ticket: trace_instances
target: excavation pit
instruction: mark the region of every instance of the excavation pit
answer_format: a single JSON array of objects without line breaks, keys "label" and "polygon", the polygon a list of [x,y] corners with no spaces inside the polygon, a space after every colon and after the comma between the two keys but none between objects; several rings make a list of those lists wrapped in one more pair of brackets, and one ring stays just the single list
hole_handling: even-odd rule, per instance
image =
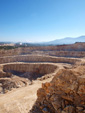
[{"label": "excavation pit", "polygon": [[12,64],[4,64],[3,67],[3,71],[7,73],[9,72],[10,73],[13,75],[18,75],[16,76],[27,78],[31,80],[34,80],[43,76],[46,74],[48,74],[52,73],[58,68],[57,65],[55,65],[50,63],[46,64],[48,63],[12,63],[14,64],[10,63]]}]

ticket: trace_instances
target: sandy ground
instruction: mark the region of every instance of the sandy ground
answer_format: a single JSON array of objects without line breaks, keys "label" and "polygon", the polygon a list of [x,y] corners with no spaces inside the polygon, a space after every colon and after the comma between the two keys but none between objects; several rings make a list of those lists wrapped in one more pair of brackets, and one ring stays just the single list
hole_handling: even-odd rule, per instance
[{"label": "sandy ground", "polygon": [[48,81],[48,82],[53,78],[48,78],[47,80],[41,81],[37,81],[39,80],[33,81],[35,82],[31,85],[24,87],[16,89],[12,89],[14,90],[7,92],[9,93],[3,94],[1,94],[0,97],[0,113],[28,113],[28,112],[32,107],[37,98],[36,94],[38,89],[41,87],[41,84]]},{"label": "sandy ground", "polygon": [[[4,94],[0,94],[0,113],[29,113],[27,112],[31,109],[37,98],[37,95],[36,94],[38,89],[41,87],[42,83],[49,82],[51,81],[53,77],[51,75],[51,78],[46,79],[42,81],[37,80],[33,82],[33,84],[28,86],[16,89],[12,89],[14,90],[7,92],[9,93]],[[57,63],[58,67],[59,67],[58,70],[55,71],[57,71],[62,68],[64,67],[62,66],[71,67],[71,65],[69,64]]]},{"label": "sandy ground", "polygon": [[41,83],[37,81],[37,82],[32,85],[29,86],[16,89],[13,90],[3,95],[0,95],[0,113],[28,113],[29,109],[31,109],[31,108],[35,101],[37,97],[36,95],[37,89],[41,87]]}]

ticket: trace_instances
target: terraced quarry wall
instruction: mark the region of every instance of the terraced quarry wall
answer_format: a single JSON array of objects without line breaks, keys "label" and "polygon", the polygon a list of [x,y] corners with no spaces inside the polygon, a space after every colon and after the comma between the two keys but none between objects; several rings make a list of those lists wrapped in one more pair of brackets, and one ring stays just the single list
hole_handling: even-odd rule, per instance
[{"label": "terraced quarry wall", "polygon": [[52,73],[56,70],[54,69],[57,69],[57,66],[56,65],[48,64],[44,63],[46,64],[42,63],[44,64],[40,63],[35,63],[37,64],[33,63],[16,63],[18,64],[14,63],[16,64],[11,64],[3,65],[3,71],[7,72],[11,72],[12,73],[14,71],[23,73],[28,72],[39,74],[43,74],[41,75]]},{"label": "terraced quarry wall", "polygon": [[0,64],[14,62],[31,62],[29,63],[34,62],[47,62],[60,63],[68,63],[73,64],[77,62],[78,61],[80,60],[78,59],[71,58],[57,57],[46,56],[38,55],[17,55],[19,56],[14,56],[4,57],[0,57]]},{"label": "terraced quarry wall", "polygon": [[80,58],[85,57],[85,52],[83,51],[49,51],[48,54],[52,56],[63,57],[73,57]]},{"label": "terraced quarry wall", "polygon": [[39,54],[43,55],[47,55],[59,57],[73,57],[80,58],[85,57],[85,51],[65,51],[59,50],[61,51],[53,50],[31,50],[33,51],[29,50],[26,50],[22,52],[21,48],[19,52],[17,48],[16,52],[15,50],[12,50],[4,51],[4,53],[2,52],[0,52],[0,57],[5,56],[9,56],[18,55],[31,54],[35,54],[39,55]]},{"label": "terraced quarry wall", "polygon": [[33,54],[34,52],[34,54],[49,55],[60,57],[76,57],[80,58],[81,57],[85,57],[85,43],[74,43],[76,44],[64,45],[50,46],[37,46],[25,47],[21,47],[20,49],[20,47],[13,49],[8,50],[2,49],[0,51],[0,57],[5,56],[21,55],[28,54]]}]

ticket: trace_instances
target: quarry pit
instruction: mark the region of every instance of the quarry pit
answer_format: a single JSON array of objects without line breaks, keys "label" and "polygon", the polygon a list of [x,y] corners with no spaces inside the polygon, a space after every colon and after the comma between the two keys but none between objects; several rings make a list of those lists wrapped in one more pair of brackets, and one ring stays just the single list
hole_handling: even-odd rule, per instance
[{"label": "quarry pit", "polygon": [[[10,51],[9,52],[8,56],[4,55],[1,55],[0,60],[0,113],[27,113],[31,110],[33,106],[36,101],[37,97],[37,90],[42,87],[44,83],[52,81],[52,79],[56,76],[57,76],[58,71],[62,69],[68,70],[72,69],[72,70],[81,65],[85,66],[85,58],[64,57],[61,56],[65,56],[60,54],[61,57],[59,57],[55,55],[53,56],[54,52],[52,55],[47,54],[39,54],[39,49],[36,55],[36,51],[33,51],[33,54],[15,54]],[[76,55],[72,53],[72,50],[71,53],[74,57]],[[77,55],[77,56],[81,55],[82,56],[82,54]],[[58,54],[59,56],[59,52],[58,50]],[[85,52],[83,55],[84,57]],[[79,70],[82,71],[82,70],[83,69]],[[57,51],[52,51],[55,52]],[[12,55],[9,54],[11,53]],[[44,52],[46,53],[46,51]],[[68,57],[68,54],[67,55]],[[39,93],[40,95],[40,92]]]}]

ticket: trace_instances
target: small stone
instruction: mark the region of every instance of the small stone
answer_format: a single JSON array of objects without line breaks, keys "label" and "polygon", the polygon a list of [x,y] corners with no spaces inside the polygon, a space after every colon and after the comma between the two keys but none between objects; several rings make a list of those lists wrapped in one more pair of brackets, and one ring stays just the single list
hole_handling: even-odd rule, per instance
[{"label": "small stone", "polygon": [[81,94],[85,94],[85,85],[80,85],[78,90],[78,94],[81,95]]},{"label": "small stone", "polygon": [[60,112],[63,113],[67,113],[64,111]]},{"label": "small stone", "polygon": [[73,101],[72,97],[68,96],[62,96],[63,99],[73,102]]},{"label": "small stone", "polygon": [[82,111],[84,109],[81,107],[76,107],[78,111]]},{"label": "small stone", "polygon": [[41,110],[45,113],[48,113],[48,111],[46,107]]},{"label": "small stone", "polygon": [[75,113],[75,108],[72,106],[68,106],[63,109],[63,113]]}]

